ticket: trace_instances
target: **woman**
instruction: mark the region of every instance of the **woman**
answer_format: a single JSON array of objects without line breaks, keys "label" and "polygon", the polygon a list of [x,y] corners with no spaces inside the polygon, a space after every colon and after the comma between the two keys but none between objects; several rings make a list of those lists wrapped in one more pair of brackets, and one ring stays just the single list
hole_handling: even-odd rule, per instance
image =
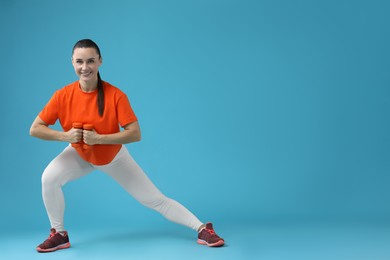
[{"label": "woman", "polygon": [[[99,47],[91,39],[85,39],[77,42],[73,48],[72,55],[72,63],[79,80],[68,85],[57,91],[36,118],[31,126],[30,135],[45,140],[52,140],[70,143],[45,169],[42,176],[42,194],[44,203],[51,225],[51,232],[49,238],[35,248],[40,252],[49,252],[70,247],[69,237],[64,227],[64,211],[65,205],[62,187],[68,182],[86,175],[94,170],[99,170],[111,176],[131,195],[142,204],[159,212],[169,220],[186,226],[198,231],[198,243],[210,246],[222,246],[225,241],[214,232],[211,222],[204,224],[186,208],[177,202],[165,196],[158,190],[133,159],[123,144],[140,141],[141,137],[139,124],[126,95],[117,88],[106,82],[101,80],[98,70],[102,63],[102,59]],[[58,131],[50,128],[58,119],[64,131]],[[119,126],[123,128],[121,132]]]}]

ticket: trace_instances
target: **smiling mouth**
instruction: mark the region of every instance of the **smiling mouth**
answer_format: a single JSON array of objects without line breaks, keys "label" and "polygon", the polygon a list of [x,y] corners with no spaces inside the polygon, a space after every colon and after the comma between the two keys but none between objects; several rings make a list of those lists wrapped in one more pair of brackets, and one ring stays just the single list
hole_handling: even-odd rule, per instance
[{"label": "smiling mouth", "polygon": [[92,72],[87,72],[89,73],[81,73],[82,76],[86,77],[90,76]]}]

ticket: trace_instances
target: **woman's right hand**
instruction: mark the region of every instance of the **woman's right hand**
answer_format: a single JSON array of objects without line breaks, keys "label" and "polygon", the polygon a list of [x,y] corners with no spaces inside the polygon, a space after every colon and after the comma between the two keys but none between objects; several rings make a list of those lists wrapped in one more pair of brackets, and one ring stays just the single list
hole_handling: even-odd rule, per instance
[{"label": "woman's right hand", "polygon": [[77,128],[71,128],[70,130],[66,132],[66,140],[70,143],[77,143],[81,141],[83,137],[83,129]]},{"label": "woman's right hand", "polygon": [[82,139],[82,129],[79,129],[73,128],[66,132],[56,130],[49,128],[47,123],[46,123],[38,116],[37,116],[31,126],[30,131],[30,135],[44,140],[62,141],[63,142],[76,143],[81,141]]}]

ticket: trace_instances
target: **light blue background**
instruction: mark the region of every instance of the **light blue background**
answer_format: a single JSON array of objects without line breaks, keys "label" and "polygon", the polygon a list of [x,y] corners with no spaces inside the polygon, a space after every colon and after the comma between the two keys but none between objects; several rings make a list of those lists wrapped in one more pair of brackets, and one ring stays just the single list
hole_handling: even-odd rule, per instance
[{"label": "light blue background", "polygon": [[[46,142],[29,136],[29,126],[55,90],[77,79],[70,62],[72,45],[79,39],[92,38],[99,44],[103,55],[102,78],[122,89],[129,97],[141,125],[143,140],[127,147],[152,180],[163,192],[184,204],[202,220],[228,224],[279,221],[300,221],[389,222],[390,145],[389,102],[390,64],[389,1],[240,1],[236,0],[162,1],[40,1],[2,0],[0,4],[1,66],[1,85],[2,137],[0,175],[1,230],[47,230],[49,225],[41,198],[40,176],[46,165],[65,147],[64,143]],[[155,213],[139,205],[112,180],[99,171],[64,187],[67,204],[66,223],[70,228],[123,226],[135,222],[151,226],[166,222]]]}]

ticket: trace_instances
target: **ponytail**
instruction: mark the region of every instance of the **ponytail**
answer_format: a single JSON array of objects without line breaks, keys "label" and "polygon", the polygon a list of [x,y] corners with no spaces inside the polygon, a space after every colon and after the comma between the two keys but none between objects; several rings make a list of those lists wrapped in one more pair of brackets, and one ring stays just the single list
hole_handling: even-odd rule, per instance
[{"label": "ponytail", "polygon": [[97,74],[98,78],[97,87],[98,93],[97,102],[98,110],[100,117],[102,117],[104,113],[105,104],[104,100],[104,96],[103,83],[100,76],[100,75],[99,71]]}]

